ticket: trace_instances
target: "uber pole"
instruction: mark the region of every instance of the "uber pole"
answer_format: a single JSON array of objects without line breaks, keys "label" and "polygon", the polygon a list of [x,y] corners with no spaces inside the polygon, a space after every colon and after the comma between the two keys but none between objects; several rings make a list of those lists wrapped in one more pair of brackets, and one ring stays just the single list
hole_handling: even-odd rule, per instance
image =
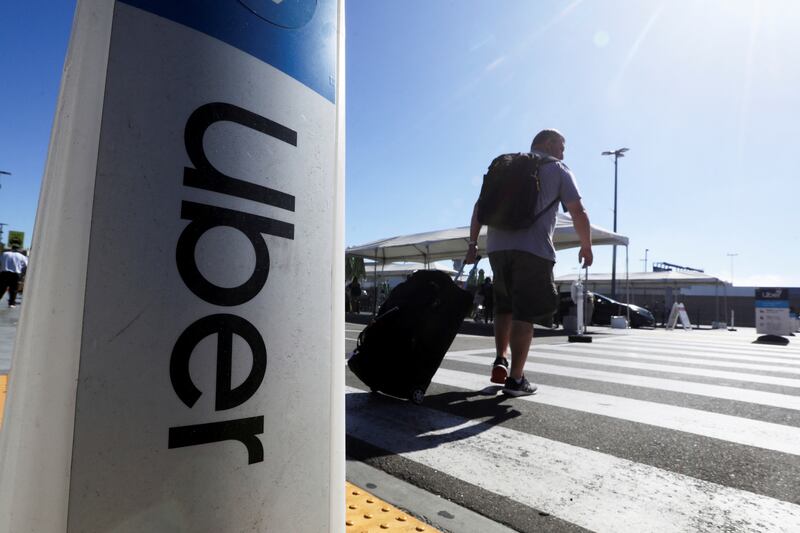
[{"label": "uber pole", "polygon": [[76,11],[38,209],[33,254],[11,370],[6,414],[0,437],[0,532],[145,531],[339,531],[344,529],[344,345],[343,330],[344,8],[342,0],[275,2],[271,0],[80,0]]}]

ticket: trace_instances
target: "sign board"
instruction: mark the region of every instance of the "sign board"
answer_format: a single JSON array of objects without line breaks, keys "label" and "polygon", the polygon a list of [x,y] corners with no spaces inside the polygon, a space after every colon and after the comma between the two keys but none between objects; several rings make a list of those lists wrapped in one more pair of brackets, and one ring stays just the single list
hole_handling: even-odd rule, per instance
[{"label": "sign board", "polygon": [[791,334],[794,329],[794,324],[790,316],[789,290],[785,288],[756,288],[755,293],[756,329],[756,333],[769,335],[784,336]]},{"label": "sign board", "polygon": [[15,244],[19,246],[20,248],[24,247],[24,232],[18,231],[8,231],[8,248]]},{"label": "sign board", "polygon": [[684,330],[691,330],[692,326],[691,324],[683,303],[674,302],[667,322],[666,329],[670,330],[676,327],[678,319],[680,319]]},{"label": "sign board", "polygon": [[344,345],[342,280],[344,276],[343,205],[343,2],[336,0],[236,0],[79,0],[66,63],[34,237],[38,254],[29,274],[36,289],[26,299],[17,340],[4,426],[0,436],[0,531],[50,533],[70,531],[344,531]]}]

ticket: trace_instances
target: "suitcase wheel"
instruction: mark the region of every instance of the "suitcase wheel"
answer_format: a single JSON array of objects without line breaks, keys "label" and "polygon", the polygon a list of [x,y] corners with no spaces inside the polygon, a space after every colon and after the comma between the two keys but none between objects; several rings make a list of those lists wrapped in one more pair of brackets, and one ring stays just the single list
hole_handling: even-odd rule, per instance
[{"label": "suitcase wheel", "polygon": [[410,399],[414,404],[419,405],[423,403],[424,396],[425,394],[423,390],[418,388],[414,388],[411,392]]}]

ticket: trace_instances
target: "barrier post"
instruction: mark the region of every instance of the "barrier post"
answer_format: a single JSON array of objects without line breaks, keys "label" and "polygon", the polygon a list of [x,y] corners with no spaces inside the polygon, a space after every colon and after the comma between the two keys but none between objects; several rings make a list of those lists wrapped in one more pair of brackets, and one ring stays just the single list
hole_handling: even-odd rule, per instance
[{"label": "barrier post", "polygon": [[71,531],[344,531],[344,364],[343,300],[344,8],[342,0],[261,1],[78,0],[38,209],[31,265],[12,363],[7,409],[0,438],[0,531],[45,533]]}]

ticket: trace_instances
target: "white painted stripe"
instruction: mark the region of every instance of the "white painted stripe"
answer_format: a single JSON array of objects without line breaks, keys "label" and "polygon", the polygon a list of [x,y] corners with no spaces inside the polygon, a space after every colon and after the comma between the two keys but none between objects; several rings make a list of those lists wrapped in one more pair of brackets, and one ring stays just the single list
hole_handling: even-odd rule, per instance
[{"label": "white painted stripe", "polygon": [[645,343],[649,345],[657,344],[667,346],[681,346],[691,348],[705,347],[728,351],[736,351],[787,358],[796,358],[800,355],[800,351],[795,347],[790,346],[778,347],[759,345],[748,342],[741,343],[737,342],[722,342],[710,340],[695,339],[675,340],[664,339],[655,337],[620,337],[612,340],[627,344],[641,344]]},{"label": "white painted stripe", "polygon": [[[800,455],[800,428],[665,404],[539,384],[537,395],[518,398],[530,402],[575,410],[664,428],[795,455]],[[481,390],[491,394],[499,392],[501,387],[489,385],[488,376],[440,368],[432,380],[436,383],[469,390]]]},{"label": "white painted stripe", "polygon": [[785,387],[800,388],[800,379],[787,378],[748,373],[669,365],[632,361],[626,361],[596,357],[587,357],[565,353],[559,353],[551,355],[541,350],[532,350],[529,355],[529,359],[547,361],[557,364],[562,361],[594,364],[618,368],[645,370],[678,374],[707,377],[773,385]]},{"label": "white painted stripe", "polygon": [[356,341],[359,339],[355,338],[345,337],[345,340],[350,341]]},{"label": "white painted stripe", "polygon": [[614,533],[651,531],[668,532],[735,530],[753,532],[795,532],[800,530],[800,506],[787,502],[697,479],[665,470],[475,420],[470,420],[407,403],[375,405],[367,394],[348,387],[348,434],[363,441],[416,462],[441,471],[464,481],[593,531]]},{"label": "white painted stripe", "polygon": [[[683,360],[700,361],[700,360],[712,362],[716,364],[736,364],[732,361],[749,361],[750,364],[778,371],[795,371],[800,372],[800,357],[796,361],[771,357],[766,357],[722,352],[715,350],[668,348],[646,344],[640,345],[626,345],[593,342],[591,345],[583,344],[554,345],[538,343],[533,345],[533,351],[546,350],[560,350],[569,351],[613,353],[621,355],[632,354],[638,356],[660,356],[665,355]],[[768,365],[768,363],[777,363],[778,365]]]},{"label": "white painted stripe", "polygon": [[578,345],[566,346],[537,345],[533,347],[532,354],[549,353],[562,353],[594,355],[606,355],[656,361],[700,364],[722,368],[758,370],[800,375],[800,363],[797,367],[752,363],[736,362],[741,359],[750,360],[747,358],[736,356],[737,361],[722,361],[718,358],[696,357],[669,355],[662,354],[674,354],[676,351],[652,350],[648,349],[646,351],[615,346],[604,346],[578,347]]},{"label": "white painted stripe", "polygon": [[[778,366],[730,362],[692,358],[651,355],[633,351],[626,352],[616,347],[587,347],[583,345],[540,345],[532,346],[529,357],[557,361],[563,360],[651,370],[730,379],[791,387],[800,387],[800,378],[776,377],[745,373],[736,371],[732,372],[719,371],[689,367],[684,368],[671,365],[659,365],[650,363],[625,360],[598,358],[593,355],[618,355],[624,357],[648,360],[687,363],[701,363],[727,369],[739,369],[762,370],[792,374],[800,374],[800,368],[795,369]],[[448,354],[459,355],[495,354],[494,349],[475,349],[450,352]]]},{"label": "white painted stripe", "polygon": [[[757,404],[796,410],[800,410],[800,396],[794,396],[768,392],[756,391],[743,388],[723,386],[670,379],[640,376],[628,374],[528,362],[524,367],[530,378],[535,381],[535,374],[548,374],[655,389]],[[448,353],[445,360],[453,360],[484,365],[488,366],[494,357],[489,357],[473,355],[461,355]]]},{"label": "white painted stripe", "polygon": [[784,353],[788,350],[799,350],[797,345],[780,346],[754,343],[758,336],[754,333],[750,335],[729,337],[725,335],[697,333],[697,331],[682,333],[677,335],[660,331],[641,331],[631,335],[610,335],[604,332],[596,338],[600,340],[615,339],[633,342],[644,340],[667,343],[679,343],[737,347]]},{"label": "white painted stripe", "polygon": [[794,351],[788,349],[782,350],[766,350],[747,344],[743,345],[737,344],[717,343],[695,342],[671,342],[655,339],[640,338],[621,340],[617,344],[624,345],[641,346],[680,349],[695,349],[715,351],[726,353],[736,353],[752,355],[763,357],[772,357],[788,361],[796,361],[800,356],[800,352]]}]

